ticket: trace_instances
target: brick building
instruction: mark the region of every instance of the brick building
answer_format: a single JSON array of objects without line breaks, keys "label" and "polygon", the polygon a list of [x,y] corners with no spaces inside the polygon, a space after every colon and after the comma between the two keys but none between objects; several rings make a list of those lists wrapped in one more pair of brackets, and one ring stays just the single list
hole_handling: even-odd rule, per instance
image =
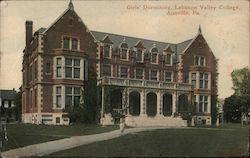
[{"label": "brick building", "polygon": [[23,63],[23,122],[29,123],[62,124],[69,124],[69,119],[64,116],[64,109],[68,107],[78,105],[84,101],[82,97],[84,82],[88,77],[88,73],[92,72],[96,73],[98,81],[97,85],[101,86],[101,100],[100,111],[101,115],[100,122],[103,124],[113,124],[116,120],[115,113],[122,113],[126,115],[125,120],[127,124],[132,126],[143,125],[187,126],[187,121],[182,118],[183,114],[188,113],[193,110],[196,124],[211,124],[211,109],[212,105],[216,106],[217,92],[217,60],[210,49],[202,34],[201,28],[199,28],[197,35],[193,38],[177,44],[144,39],[102,32],[90,31],[75,11],[71,1],[68,7],[62,15],[57,19],[47,28],[41,28],[33,34],[32,21],[26,21],[26,46],[24,50]]}]

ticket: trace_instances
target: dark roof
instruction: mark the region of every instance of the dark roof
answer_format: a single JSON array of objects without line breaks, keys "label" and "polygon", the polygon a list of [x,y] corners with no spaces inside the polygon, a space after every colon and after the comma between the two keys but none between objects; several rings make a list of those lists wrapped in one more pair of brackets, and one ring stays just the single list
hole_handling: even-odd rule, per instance
[{"label": "dark roof", "polygon": [[[96,31],[91,31],[92,34],[98,42],[103,41],[108,36],[111,41],[113,42],[114,46],[114,47],[118,47],[123,43],[125,42],[128,46],[128,48],[131,48],[135,46],[140,41],[146,49],[146,51],[150,51],[154,46],[159,50],[157,51],[161,53],[169,46],[175,53],[180,54],[182,53],[193,39],[190,39],[180,43],[176,44],[158,41],[155,41],[141,38],[133,37],[122,35],[115,34],[102,32]],[[44,33],[47,29],[42,27],[35,32],[41,33]]]},{"label": "dark roof", "polygon": [[179,54],[183,53],[183,52],[187,47],[193,39],[188,39],[190,40],[187,40],[183,42],[177,44],[177,53]]},{"label": "dark roof", "polygon": [[46,28],[42,28],[44,27],[40,28],[35,32],[42,33],[46,30]]},{"label": "dark roof", "polygon": [[16,96],[16,91],[14,90],[0,90],[0,98],[3,100],[14,100]]},{"label": "dark roof", "polygon": [[175,53],[180,54],[184,51],[193,39],[190,39],[180,43],[176,44],[164,42],[156,41],[145,39],[120,35],[109,33],[95,31],[91,31],[91,32],[97,41],[103,41],[107,36],[111,39],[114,44],[115,47],[119,47],[119,45],[123,42],[125,37],[125,42],[127,43],[129,48],[133,47],[134,46],[140,41],[147,50],[148,51],[155,47],[158,49],[158,52],[162,53],[169,45],[170,47]]},{"label": "dark roof", "polygon": [[127,43],[129,48],[131,48],[135,46],[138,42],[138,41],[142,41],[141,42],[145,48],[149,51],[150,50],[154,47],[154,44],[157,47],[159,52],[163,52],[164,48],[165,49],[169,44],[172,50],[175,50],[175,44],[163,42],[150,40],[146,39],[139,38],[126,36],[122,35],[120,35],[109,33],[93,31],[91,31],[91,32],[97,41],[101,41],[107,36],[111,39],[114,44],[115,47],[119,47],[119,46],[124,40],[125,37],[125,42]]}]

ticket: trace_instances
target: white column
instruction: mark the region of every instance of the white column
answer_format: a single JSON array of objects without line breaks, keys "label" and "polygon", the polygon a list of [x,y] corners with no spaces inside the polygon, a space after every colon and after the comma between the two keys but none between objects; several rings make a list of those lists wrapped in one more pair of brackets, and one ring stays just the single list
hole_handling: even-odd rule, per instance
[{"label": "white column", "polygon": [[176,111],[176,100],[177,102],[176,95],[177,97],[176,91],[172,93],[172,116],[173,118]]},{"label": "white column", "polygon": [[161,93],[159,90],[157,93],[157,115],[162,115],[161,112],[161,105],[162,107],[161,98]]},{"label": "white column", "polygon": [[104,116],[104,93],[105,95],[104,90],[104,86],[102,86],[102,96],[101,109],[101,118],[105,117]]},{"label": "white column", "polygon": [[208,108],[207,106],[208,110],[208,113],[211,114],[211,95],[208,95]]},{"label": "white column", "polygon": [[142,90],[140,94],[140,115],[142,116],[146,115],[146,107],[145,104],[146,106],[146,101],[145,90]]}]

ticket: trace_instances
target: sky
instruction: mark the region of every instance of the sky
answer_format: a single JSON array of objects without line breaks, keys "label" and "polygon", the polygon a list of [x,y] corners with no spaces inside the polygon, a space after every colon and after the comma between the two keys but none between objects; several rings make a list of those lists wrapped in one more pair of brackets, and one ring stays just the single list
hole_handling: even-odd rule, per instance
[{"label": "sky", "polygon": [[[174,1],[170,0],[164,1],[87,1],[73,0],[74,9],[90,30],[106,32],[166,42],[173,43],[178,43],[195,37],[198,32],[198,26],[201,25],[203,35],[214,54],[219,61],[218,73],[219,73],[218,89],[219,98],[223,98],[228,97],[233,94],[232,85],[230,74],[233,70],[249,66],[249,1],[230,0],[226,1],[222,0],[198,0]],[[33,30],[35,31],[42,27],[49,27],[68,7],[69,0],[51,1],[26,1],[0,1],[0,10],[0,89],[18,89],[22,83],[22,52],[25,46],[25,20],[33,20]]]}]

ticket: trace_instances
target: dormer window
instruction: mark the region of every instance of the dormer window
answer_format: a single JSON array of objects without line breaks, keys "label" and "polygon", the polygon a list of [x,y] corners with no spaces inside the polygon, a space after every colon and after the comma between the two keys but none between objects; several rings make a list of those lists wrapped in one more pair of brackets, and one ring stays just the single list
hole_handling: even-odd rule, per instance
[{"label": "dormer window", "polygon": [[136,61],[139,62],[143,62],[143,57],[142,50],[141,49],[137,49],[136,54]]},{"label": "dormer window", "polygon": [[195,56],[194,59],[194,65],[201,66],[205,66],[205,58],[201,56]]},{"label": "dormer window", "polygon": [[127,60],[128,60],[128,45],[126,43],[122,43],[120,47],[120,59]]},{"label": "dormer window", "polygon": [[62,45],[63,49],[77,50],[81,49],[79,47],[79,39],[77,38],[67,37],[63,37],[63,47]]},{"label": "dormer window", "polygon": [[151,63],[156,64],[158,63],[158,49],[157,48],[153,48],[151,51]]},{"label": "dormer window", "polygon": [[111,46],[109,45],[104,45],[103,50],[104,59],[105,58],[110,58],[111,55],[110,54],[111,50],[110,52]]},{"label": "dormer window", "polygon": [[165,55],[165,64],[170,65],[172,65],[172,55],[169,53]]}]

